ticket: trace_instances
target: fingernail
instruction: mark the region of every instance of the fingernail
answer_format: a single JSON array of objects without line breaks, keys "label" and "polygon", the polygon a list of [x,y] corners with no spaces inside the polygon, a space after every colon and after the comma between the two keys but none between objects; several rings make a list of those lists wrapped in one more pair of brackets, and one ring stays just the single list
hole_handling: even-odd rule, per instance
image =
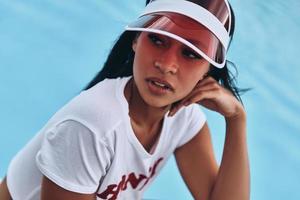
[{"label": "fingernail", "polygon": [[177,111],[177,109],[173,109],[175,110],[172,110],[171,115],[172,116],[174,116]]}]

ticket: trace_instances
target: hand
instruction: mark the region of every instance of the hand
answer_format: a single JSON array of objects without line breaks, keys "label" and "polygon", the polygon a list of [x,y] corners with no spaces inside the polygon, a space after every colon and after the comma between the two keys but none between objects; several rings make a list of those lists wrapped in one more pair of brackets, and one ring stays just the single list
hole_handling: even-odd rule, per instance
[{"label": "hand", "polygon": [[218,112],[226,118],[232,118],[245,113],[244,109],[242,105],[234,96],[230,91],[220,85],[216,80],[211,77],[207,77],[200,81],[199,81],[192,91],[178,103],[173,105],[170,110],[169,116],[173,116],[178,110],[184,106],[187,106],[193,103],[197,103],[211,110]]}]

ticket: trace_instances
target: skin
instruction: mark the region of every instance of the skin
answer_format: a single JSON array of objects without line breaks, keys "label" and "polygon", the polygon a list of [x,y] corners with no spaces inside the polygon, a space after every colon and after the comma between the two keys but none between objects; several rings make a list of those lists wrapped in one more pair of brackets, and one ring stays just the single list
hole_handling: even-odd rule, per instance
[{"label": "skin", "polygon": [[[143,32],[139,36],[134,42],[132,46],[135,53],[133,69],[133,73],[134,81],[129,82],[132,85],[125,88],[125,95],[129,102],[129,115],[130,115],[133,128],[138,138],[145,147],[149,150],[159,133],[164,115],[169,111],[174,103],[179,101],[190,93],[201,78],[202,79],[209,69],[209,63],[201,58],[196,58],[197,55],[191,50],[181,43],[168,37],[156,34]],[[168,82],[173,86],[174,90],[166,93],[165,95],[157,95],[150,92],[148,85],[149,84],[146,80],[150,77],[153,77],[162,79]],[[155,62],[158,62],[160,66],[155,66]],[[132,98],[130,103],[130,96],[132,93]]]},{"label": "skin", "polygon": [[11,197],[9,193],[6,181],[6,176],[2,181],[0,185],[0,199],[3,200],[11,200]]},{"label": "skin", "polygon": [[[209,67],[208,63],[202,59],[189,59],[194,56],[186,57],[183,53],[184,46],[180,43],[172,39],[162,36],[159,38],[164,42],[158,41],[152,46],[147,43],[147,39],[148,33],[142,33],[134,43],[133,48],[135,52],[134,73],[135,85],[132,90],[138,90],[133,94],[141,94],[133,99],[130,107],[133,112],[130,112],[131,120],[144,127],[153,127],[153,124],[159,124],[166,112],[170,111],[168,116],[173,116],[184,106],[189,106],[190,104],[197,103],[224,116],[226,123],[226,135],[222,161],[219,167],[214,156],[209,128],[207,123],[190,142],[175,150],[176,161],[183,178],[193,196],[197,200],[248,200],[250,195],[250,178],[246,138],[246,115],[243,107],[239,101],[226,89],[217,83],[213,78],[204,76],[208,71]],[[147,88],[144,79],[148,76],[157,76],[172,83],[175,88],[174,92],[163,97],[152,95]],[[160,61],[160,67],[155,66],[156,61]],[[154,130],[152,137],[158,138]]]},{"label": "skin", "polygon": [[[223,115],[226,123],[226,135],[222,160],[220,166],[216,162],[213,151],[209,127],[206,123],[191,141],[175,150],[175,155],[176,161],[181,174],[195,200],[248,200],[250,193],[249,165],[248,158],[246,138],[246,115],[242,105],[230,92],[221,86],[212,77],[206,77],[209,67],[209,63],[203,59],[196,56],[192,51],[182,44],[168,37],[150,33],[142,32],[133,43],[132,47],[135,52],[133,71],[133,75],[134,79],[129,81],[125,88],[124,94],[129,104],[129,113],[133,130],[141,144],[149,151],[159,136],[164,116],[168,113],[169,118],[174,116],[182,107],[197,103]],[[43,176],[42,189],[42,200],[54,199],[87,200],[95,199],[95,194],[84,195],[71,192],[61,188]],[[154,77],[162,79],[169,82],[175,89],[163,95],[155,94],[149,90],[149,84],[146,79],[150,77]]]}]

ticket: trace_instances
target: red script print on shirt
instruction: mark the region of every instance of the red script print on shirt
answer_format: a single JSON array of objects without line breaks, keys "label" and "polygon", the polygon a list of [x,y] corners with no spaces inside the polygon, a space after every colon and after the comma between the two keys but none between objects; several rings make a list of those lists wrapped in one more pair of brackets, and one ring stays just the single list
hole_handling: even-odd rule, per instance
[{"label": "red script print on shirt", "polygon": [[[144,184],[143,184],[139,190],[142,190],[144,187],[155,174],[156,173],[156,169],[158,165],[163,159],[164,158],[160,158],[154,163],[153,167],[150,167],[149,170],[150,174],[147,178],[147,176],[143,174],[139,174],[138,178],[133,171],[131,173],[127,175],[123,175],[121,181],[117,184],[112,184],[107,186],[106,190],[99,194],[96,195],[101,199],[116,200],[120,192],[126,190],[127,188],[128,183],[130,183],[133,189],[135,189],[140,185],[143,180],[145,180]],[[107,197],[110,195],[111,195],[109,198]]]}]

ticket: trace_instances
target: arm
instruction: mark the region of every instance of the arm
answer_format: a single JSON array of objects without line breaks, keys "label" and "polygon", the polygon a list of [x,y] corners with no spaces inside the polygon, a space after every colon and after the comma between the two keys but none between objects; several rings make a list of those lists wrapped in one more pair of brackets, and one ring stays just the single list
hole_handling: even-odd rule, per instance
[{"label": "arm", "polygon": [[211,200],[220,200],[218,199],[227,200],[246,200],[250,199],[250,173],[248,157],[246,139],[246,125],[245,114],[241,114],[243,115],[230,119],[226,118],[226,134],[222,160],[217,178],[211,195]]},{"label": "arm", "polygon": [[181,104],[172,111],[173,115],[181,106],[193,103],[198,103],[210,109],[219,113],[224,116],[226,123],[226,136],[221,164],[219,168],[217,167],[213,153],[209,130],[206,124],[191,141],[176,150],[175,155],[180,171],[194,198],[198,200],[248,200],[250,195],[250,174],[246,140],[246,115],[242,105],[235,98],[229,91],[219,85],[216,81],[211,78],[210,77],[198,84],[194,91],[183,100]]},{"label": "arm", "polygon": [[0,179],[0,199],[3,200],[12,200],[12,199],[9,192],[9,191],[7,186],[6,175],[2,181],[2,183]]},{"label": "arm", "polygon": [[84,125],[77,121],[71,120],[66,120],[47,131],[40,149],[36,156],[36,164],[43,175],[41,188],[42,200],[50,200],[54,199],[61,200],[86,200],[95,199],[95,194],[99,185],[99,181],[103,175],[109,158],[106,146],[101,140],[97,140],[95,133],[91,131]]},{"label": "arm", "polygon": [[60,187],[46,177],[44,175],[42,181],[41,196],[41,200],[54,200],[52,199],[59,200],[95,200],[96,198],[96,194],[82,194],[69,191],[64,189]]},{"label": "arm", "polygon": [[245,123],[241,122],[236,126],[236,120],[244,121],[241,119],[226,119],[226,135],[222,159],[220,167],[217,166],[213,152],[209,128],[206,123],[198,134],[190,141],[176,150],[175,153],[176,161],[182,176],[190,191],[195,199],[198,200],[248,200],[250,191],[249,190],[250,185],[249,180],[249,166],[247,153],[246,140]]},{"label": "arm", "polygon": [[191,193],[196,200],[208,200],[211,191],[216,179],[218,171],[218,166],[214,156],[211,139],[210,132],[207,124],[205,123],[203,127],[197,135],[191,140],[182,146],[176,149],[175,154],[176,161],[182,177]]}]

